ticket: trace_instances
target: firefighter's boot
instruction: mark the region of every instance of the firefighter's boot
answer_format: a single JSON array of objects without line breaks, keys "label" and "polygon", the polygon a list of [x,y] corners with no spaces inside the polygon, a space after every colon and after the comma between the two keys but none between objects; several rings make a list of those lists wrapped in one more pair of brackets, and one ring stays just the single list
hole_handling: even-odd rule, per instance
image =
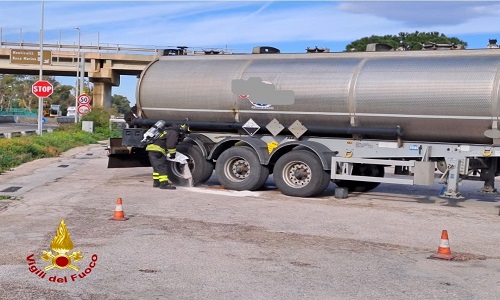
[{"label": "firefighter's boot", "polygon": [[176,187],[168,181],[163,181],[165,182],[161,182],[159,188],[162,189],[172,189],[170,190],[176,189]]},{"label": "firefighter's boot", "polygon": [[159,187],[160,187],[160,181],[158,179],[154,179],[153,183],[153,187],[156,187],[154,188]]}]

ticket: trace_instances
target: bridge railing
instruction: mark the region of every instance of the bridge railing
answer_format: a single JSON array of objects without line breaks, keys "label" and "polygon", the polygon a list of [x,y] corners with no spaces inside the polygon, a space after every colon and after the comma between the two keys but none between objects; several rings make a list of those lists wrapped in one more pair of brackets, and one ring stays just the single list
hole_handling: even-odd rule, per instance
[{"label": "bridge railing", "polygon": [[[61,51],[78,51],[78,49],[83,50],[100,52],[102,51],[119,53],[120,52],[158,53],[161,49],[172,48],[176,48],[171,46],[160,47],[156,46],[124,44],[110,44],[88,45],[79,45],[81,46],[70,44],[56,44],[44,43],[43,46],[44,49],[51,49]],[[23,49],[24,48],[32,49],[33,48],[39,48],[41,44],[37,43],[15,42],[8,42],[0,41],[0,48],[14,47]]]},{"label": "bridge railing", "polygon": [[[108,53],[139,54],[144,54],[148,55],[155,54],[164,49],[174,49],[185,45],[149,45],[129,44],[121,43],[117,44],[113,43],[103,43],[100,39],[100,33],[97,33],[96,38],[90,36],[96,33],[85,34],[85,38],[78,44],[74,41],[75,35],[73,34],[71,39],[66,38],[68,30],[46,30],[44,33],[47,39],[44,39],[43,48],[49,50],[76,52],[80,50],[88,52]],[[12,48],[27,49],[31,50],[40,48],[39,40],[39,33],[35,30],[25,30],[22,28],[17,29],[0,27],[0,48]],[[227,54],[236,53],[246,53],[249,49],[231,49],[226,46],[220,48],[192,46],[185,47],[188,53],[203,53],[212,50],[216,50],[221,53]]]}]

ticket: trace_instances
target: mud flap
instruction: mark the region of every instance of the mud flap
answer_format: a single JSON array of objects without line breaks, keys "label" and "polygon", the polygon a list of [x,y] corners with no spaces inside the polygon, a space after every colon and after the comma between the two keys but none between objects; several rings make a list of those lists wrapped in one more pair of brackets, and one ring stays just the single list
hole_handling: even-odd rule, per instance
[{"label": "mud flap", "polygon": [[139,154],[113,154],[108,156],[108,168],[122,168],[145,167],[150,167],[151,165],[149,159],[147,155]]}]

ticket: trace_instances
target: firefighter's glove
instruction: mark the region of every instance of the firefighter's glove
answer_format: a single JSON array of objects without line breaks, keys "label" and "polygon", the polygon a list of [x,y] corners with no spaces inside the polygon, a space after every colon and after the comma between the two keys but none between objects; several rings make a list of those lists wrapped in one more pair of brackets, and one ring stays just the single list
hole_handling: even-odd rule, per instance
[{"label": "firefighter's glove", "polygon": [[172,160],[174,160],[176,155],[175,153],[168,153],[168,158]]}]

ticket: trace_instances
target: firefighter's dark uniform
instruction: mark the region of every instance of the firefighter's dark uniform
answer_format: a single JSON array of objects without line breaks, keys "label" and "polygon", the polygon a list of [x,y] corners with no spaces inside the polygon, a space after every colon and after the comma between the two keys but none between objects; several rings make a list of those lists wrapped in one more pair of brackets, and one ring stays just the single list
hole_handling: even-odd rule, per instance
[{"label": "firefighter's dark uniform", "polygon": [[179,132],[172,128],[166,128],[157,139],[146,147],[146,151],[148,151],[149,160],[153,168],[153,186],[162,189],[175,189],[175,186],[169,181],[167,173],[167,154],[170,158],[174,158],[176,153],[176,146],[179,140]]}]

